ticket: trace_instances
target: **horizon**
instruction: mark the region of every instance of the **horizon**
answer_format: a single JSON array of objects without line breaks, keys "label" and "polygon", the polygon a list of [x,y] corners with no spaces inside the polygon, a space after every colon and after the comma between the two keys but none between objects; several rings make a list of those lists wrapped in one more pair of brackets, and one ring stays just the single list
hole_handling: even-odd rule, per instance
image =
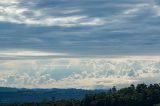
[{"label": "horizon", "polygon": [[90,89],[102,89],[114,87],[121,88],[128,86],[131,84],[146,83],[158,83],[160,72],[160,29],[159,31],[160,23],[160,1],[156,0],[136,0],[132,1],[122,0],[115,1],[111,0],[83,0],[79,1],[71,0],[31,0],[27,1],[23,0],[1,0],[0,3],[0,86],[5,87],[28,88],[63,88]]}]

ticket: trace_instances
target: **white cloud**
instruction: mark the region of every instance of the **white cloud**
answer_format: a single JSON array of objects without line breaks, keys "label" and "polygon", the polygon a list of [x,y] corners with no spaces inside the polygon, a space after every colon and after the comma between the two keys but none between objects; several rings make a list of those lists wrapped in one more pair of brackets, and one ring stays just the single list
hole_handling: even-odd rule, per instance
[{"label": "white cloud", "polygon": [[[57,59],[35,60],[12,60],[0,61],[1,62],[0,67],[0,84],[1,86],[24,87],[34,88],[33,87],[45,88],[49,87],[50,88],[74,88],[72,87],[78,88],[93,89],[99,87],[108,88],[106,87],[111,87],[115,85],[119,87],[123,87],[133,83],[135,84],[144,82],[147,83],[153,83],[158,81],[160,73],[160,57],[142,57],[138,59],[138,57],[134,57],[120,58],[97,58],[93,59],[85,58],[81,59],[77,58],[71,59]],[[66,73],[64,77],[62,73]],[[55,77],[59,77],[56,80]],[[8,70],[4,72],[4,70]]]},{"label": "white cloud", "polygon": [[[95,26],[104,24],[104,21],[102,19],[98,18],[90,18],[86,16],[78,16],[74,15],[70,16],[53,16],[44,12],[45,11],[41,11],[41,9],[37,10],[35,10],[26,6],[21,5],[21,2],[24,2],[19,0],[14,0],[10,2],[9,0],[4,0],[0,2],[0,21],[4,22],[8,22],[20,24],[32,25],[37,26],[37,25],[44,26],[62,26],[66,27],[77,26]],[[28,13],[33,14],[30,16],[24,15],[26,14],[24,13]],[[78,12],[76,11],[68,11],[71,12]],[[34,2],[36,2],[35,0]]]},{"label": "white cloud", "polygon": [[0,3],[0,5],[7,5],[14,4],[18,4],[20,2],[17,0],[1,0]]},{"label": "white cloud", "polygon": [[151,7],[154,12],[156,15],[156,16],[160,16],[160,4],[156,2],[158,1],[154,0],[152,1],[150,1]]},{"label": "white cloud", "polygon": [[149,0],[151,1],[148,1],[145,3],[135,5],[134,7],[129,9],[125,11],[124,12],[125,15],[138,15],[138,13],[146,11],[155,13],[155,16],[160,16],[160,3],[159,5],[158,1],[154,0]]},{"label": "white cloud", "polygon": [[36,57],[40,57],[43,56],[41,57],[45,56],[47,57],[48,56],[68,56],[68,54],[62,53],[58,53],[46,52],[40,51],[26,50],[3,50],[5,51],[0,51],[0,57],[26,57],[24,56],[29,57],[29,56]]},{"label": "white cloud", "polygon": [[145,9],[149,7],[150,9],[150,5],[148,3],[144,3],[142,4],[138,4],[136,5],[132,8],[125,11],[124,12],[125,15],[133,15],[139,13],[137,12],[141,12]]}]

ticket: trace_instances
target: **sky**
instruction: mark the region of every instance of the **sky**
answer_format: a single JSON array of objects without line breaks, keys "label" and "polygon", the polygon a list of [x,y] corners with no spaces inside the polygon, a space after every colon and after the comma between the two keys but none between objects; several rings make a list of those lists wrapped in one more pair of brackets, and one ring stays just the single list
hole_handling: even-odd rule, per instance
[{"label": "sky", "polygon": [[81,0],[14,0],[1,0],[0,3],[0,86],[27,88],[71,88],[94,89],[108,88],[113,86],[122,87],[130,85],[128,84],[147,83],[158,83],[160,72],[160,25],[160,0]]}]

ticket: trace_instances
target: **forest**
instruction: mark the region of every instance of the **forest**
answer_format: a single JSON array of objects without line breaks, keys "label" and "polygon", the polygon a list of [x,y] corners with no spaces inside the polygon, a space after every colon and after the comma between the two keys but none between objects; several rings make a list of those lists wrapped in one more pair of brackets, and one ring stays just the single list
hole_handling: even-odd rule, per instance
[{"label": "forest", "polygon": [[103,92],[95,94],[86,94],[84,98],[80,100],[73,100],[75,99],[67,100],[55,100],[53,97],[52,100],[45,100],[41,102],[37,103],[32,103],[14,104],[10,106],[160,106],[160,84],[152,84],[148,85],[143,83],[141,84],[133,85],[133,84],[128,87],[117,90],[115,86],[112,88],[108,90],[105,91],[107,92]]}]

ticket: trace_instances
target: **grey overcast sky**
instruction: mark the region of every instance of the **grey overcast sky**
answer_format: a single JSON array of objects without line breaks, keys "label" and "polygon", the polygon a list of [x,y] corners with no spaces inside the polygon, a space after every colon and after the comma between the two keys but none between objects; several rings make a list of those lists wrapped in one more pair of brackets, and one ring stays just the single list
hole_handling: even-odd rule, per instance
[{"label": "grey overcast sky", "polygon": [[24,56],[30,55],[30,53],[33,53],[33,56],[41,54],[48,55],[47,53],[53,54],[56,56],[60,54],[61,55],[78,56],[93,56],[128,55],[160,55],[160,29],[159,31],[160,23],[160,4],[159,0],[93,0],[26,0],[0,0],[0,51],[1,57],[6,58],[10,55],[14,55],[23,50],[24,54],[20,53],[19,55]]}]

